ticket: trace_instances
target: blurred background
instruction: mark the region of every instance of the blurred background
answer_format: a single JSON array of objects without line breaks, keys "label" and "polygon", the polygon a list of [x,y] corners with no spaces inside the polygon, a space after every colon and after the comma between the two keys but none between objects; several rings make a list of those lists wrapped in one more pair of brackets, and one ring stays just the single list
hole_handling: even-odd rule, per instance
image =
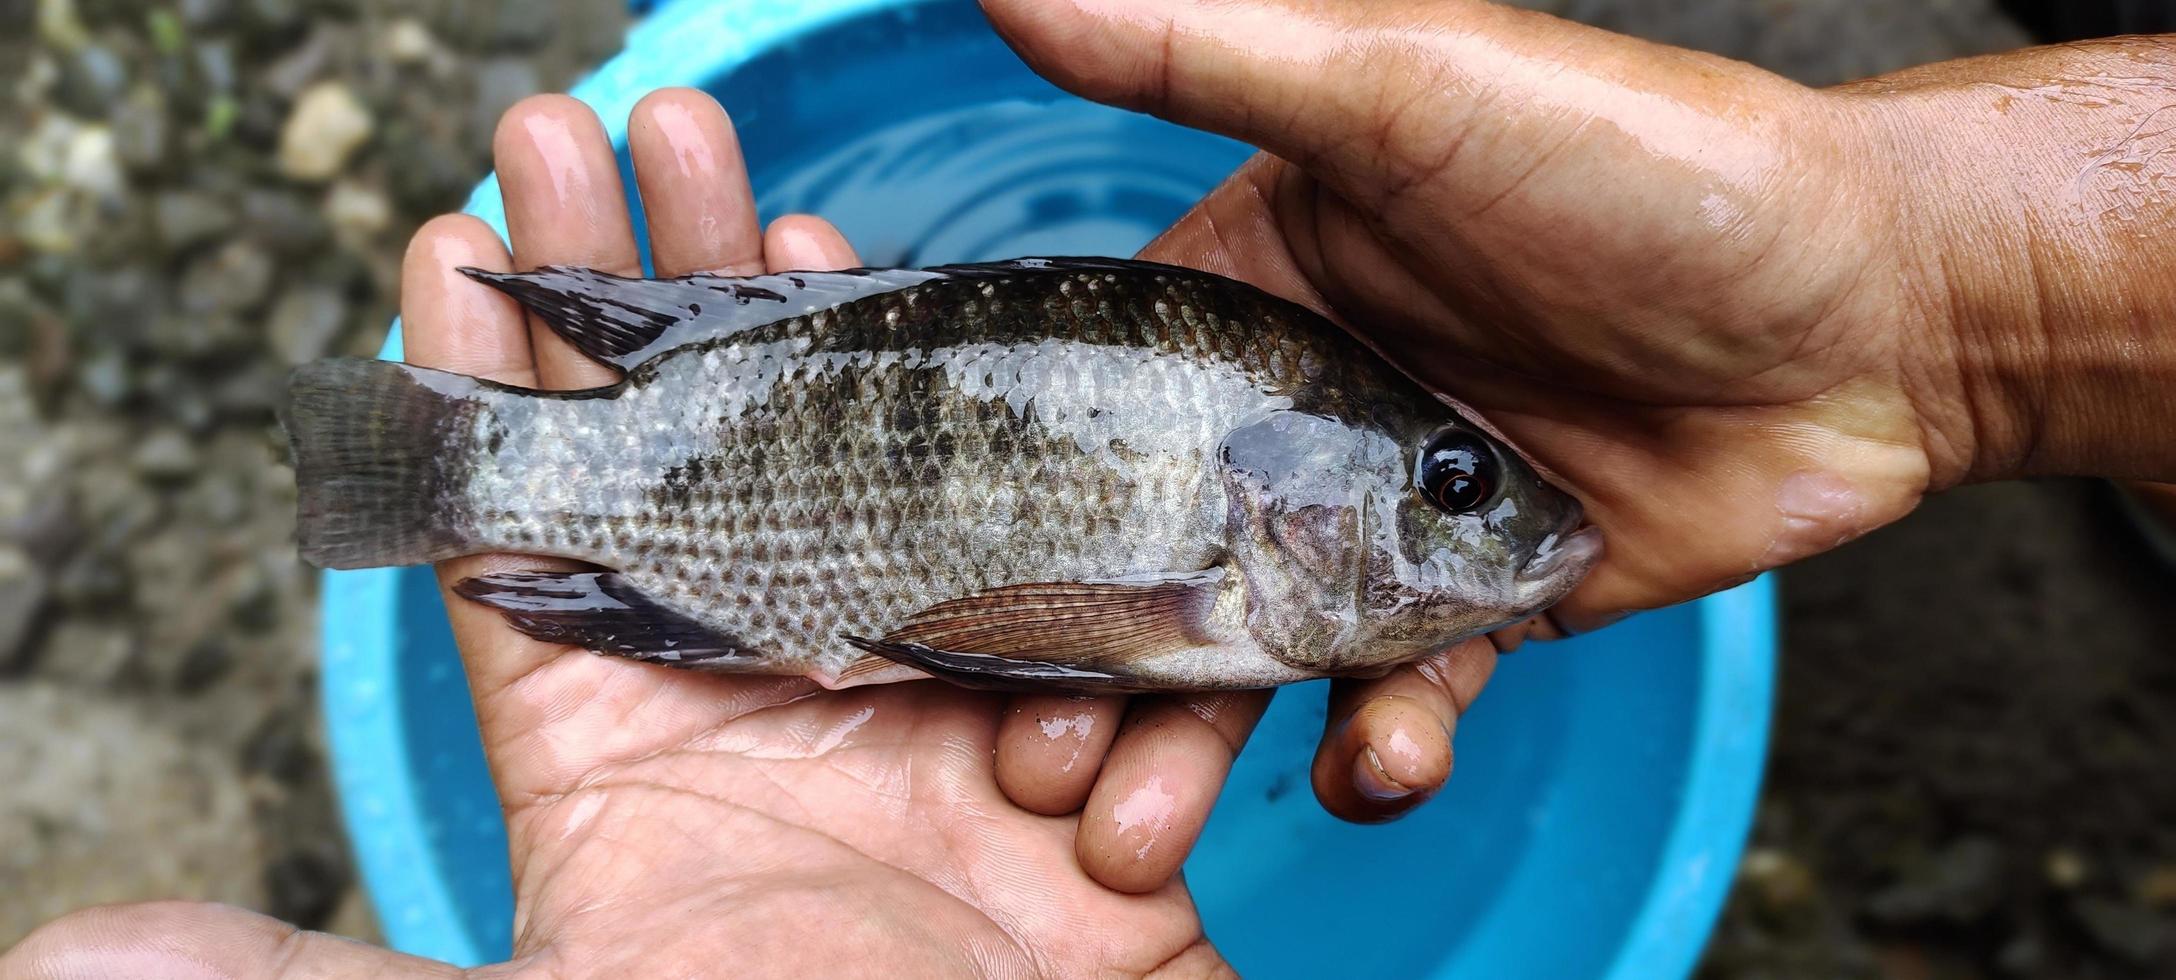
[{"label": "blurred background", "polygon": [[[457,207],[486,168],[493,119],[521,95],[562,89],[617,48],[627,8],[614,0],[177,0],[0,0],[0,948],[60,912],[98,902],[173,896],[233,901],[311,928],[373,938],[330,798],[315,700],[314,579],[293,557],[291,475],[281,462],[271,405],[289,366],[322,355],[375,351],[393,309],[403,239],[426,216]],[[2176,582],[2098,484],[2047,480],[1948,493],[1902,523],[1785,574],[1786,655],[1768,782],[1751,850],[1702,972],[1709,977],[2138,977],[2176,975],[2176,772]],[[1994,5],[1986,0],[1530,0],[1525,4],[1618,30],[1740,57],[1811,84],[1835,83],[1913,64],[2090,34],[2176,28],[2159,2]]]}]

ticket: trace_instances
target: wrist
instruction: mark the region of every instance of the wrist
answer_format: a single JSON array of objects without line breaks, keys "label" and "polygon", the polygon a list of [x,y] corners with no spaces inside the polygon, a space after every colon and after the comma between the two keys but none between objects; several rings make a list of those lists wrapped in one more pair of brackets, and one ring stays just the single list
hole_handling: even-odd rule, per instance
[{"label": "wrist", "polygon": [[[1868,92],[1880,148],[1889,158],[1891,205],[1906,312],[1918,324],[1898,369],[1923,422],[1936,486],[2047,473],[2176,480],[2176,265],[2165,244],[2176,239],[2176,198],[2161,187],[2176,182],[2176,163],[2138,142],[2155,129],[2154,114],[2176,105],[2176,69],[2134,59],[2137,45],[2176,54],[2169,42],[2136,39],[2102,46],[2035,50],[1916,73]],[[2142,63],[2167,77],[2103,92],[2084,78],[2140,74]],[[2096,62],[2121,58],[2123,73]]]}]

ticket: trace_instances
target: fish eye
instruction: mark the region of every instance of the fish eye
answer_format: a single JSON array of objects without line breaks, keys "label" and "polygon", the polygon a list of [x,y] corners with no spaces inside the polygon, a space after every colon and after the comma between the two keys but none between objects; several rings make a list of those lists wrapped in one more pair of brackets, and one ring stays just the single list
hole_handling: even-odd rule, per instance
[{"label": "fish eye", "polygon": [[1433,436],[1423,447],[1416,462],[1414,484],[1437,508],[1448,514],[1457,515],[1474,512],[1491,499],[1498,484],[1499,464],[1494,450],[1477,435],[1456,429],[1445,429]]}]

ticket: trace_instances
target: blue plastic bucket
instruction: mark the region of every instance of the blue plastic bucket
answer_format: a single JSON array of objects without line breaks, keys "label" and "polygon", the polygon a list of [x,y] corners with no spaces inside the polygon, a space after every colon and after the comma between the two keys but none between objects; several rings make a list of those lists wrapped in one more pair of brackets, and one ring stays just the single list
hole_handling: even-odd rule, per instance
[{"label": "blue plastic bucket", "polygon": [[[1445,794],[1410,818],[1385,827],[1346,826],[1323,814],[1311,796],[1306,766],[1324,714],[1318,684],[1280,695],[1237,767],[1187,873],[1213,940],[1247,976],[1680,977],[1693,967],[1732,877],[1751,819],[1769,720],[1775,639],[1773,587],[1766,579],[1694,604],[1637,617],[1597,635],[1508,657],[1458,732],[1459,770]],[[665,4],[630,33],[628,49],[575,89],[624,147],[626,113],[644,92],[684,84],[711,90],[735,115],[765,216],[809,210],[836,220],[872,264],[916,265],[1037,254],[1129,254],[1244,158],[1245,146],[1066,97],[1019,65],[970,3],[824,0],[681,2]],[[338,792],[359,865],[388,941],[397,949],[467,965],[503,959],[510,947],[511,901],[503,824],[478,743],[472,709],[434,585],[426,569],[327,573],[323,604],[324,694]],[[496,180],[484,181],[467,209],[504,229]],[[385,356],[399,356],[397,327]]]}]

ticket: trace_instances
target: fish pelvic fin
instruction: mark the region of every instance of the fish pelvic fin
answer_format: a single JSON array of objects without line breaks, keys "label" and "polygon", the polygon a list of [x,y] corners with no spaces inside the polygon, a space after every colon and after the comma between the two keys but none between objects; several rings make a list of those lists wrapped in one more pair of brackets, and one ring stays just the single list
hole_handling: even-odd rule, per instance
[{"label": "fish pelvic fin", "polygon": [[1223,576],[1212,571],[1155,576],[1137,580],[1009,585],[942,602],[921,611],[881,638],[841,637],[863,652],[918,668],[964,687],[1061,692],[1114,691],[1157,687],[1153,681],[1136,676],[1132,666],[1145,660],[1214,644],[1204,628]]},{"label": "fish pelvic fin", "polygon": [[343,358],[315,361],[292,372],[280,417],[289,437],[298,493],[297,541],[302,558],[320,567],[341,569],[420,564],[471,553],[477,549],[468,531],[472,515],[462,496],[462,482],[480,416],[489,413],[482,381],[391,361]]},{"label": "fish pelvic fin", "polygon": [[897,643],[842,634],[841,640],[872,655],[871,660],[914,667],[954,685],[973,689],[1017,692],[1058,693],[1114,693],[1137,689],[1123,675],[1057,663],[1010,658],[995,655],[939,650],[912,643]]},{"label": "fish pelvic fin", "polygon": [[614,572],[534,572],[495,573],[463,579],[452,587],[457,595],[499,610],[513,628],[529,637],[631,659],[689,668],[729,668],[761,661],[737,638],[713,629],[662,604]]}]

